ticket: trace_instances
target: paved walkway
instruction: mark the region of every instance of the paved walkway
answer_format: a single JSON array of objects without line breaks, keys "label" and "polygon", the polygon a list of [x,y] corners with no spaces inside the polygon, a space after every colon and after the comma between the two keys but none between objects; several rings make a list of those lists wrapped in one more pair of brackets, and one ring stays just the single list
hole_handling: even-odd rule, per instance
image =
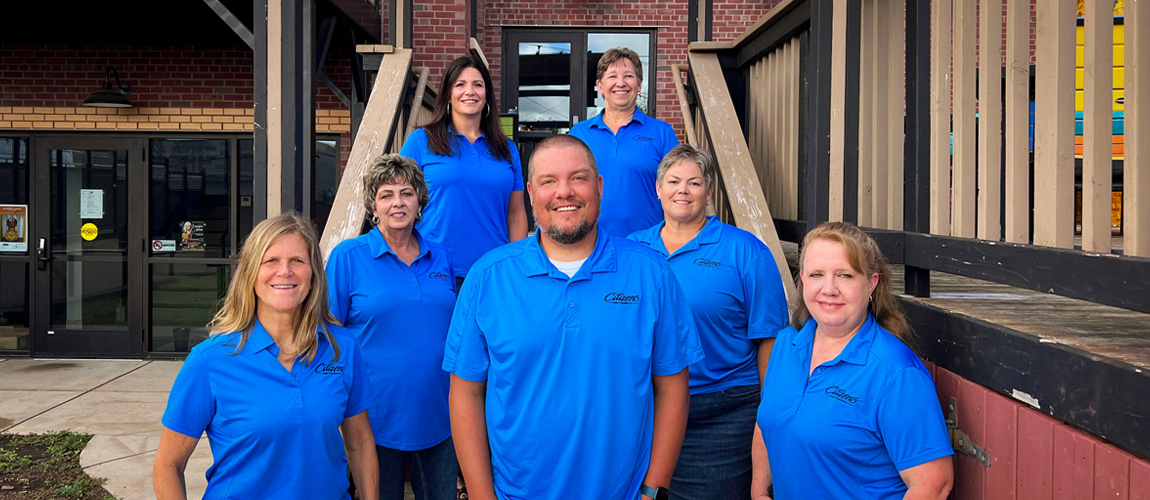
[{"label": "paved walkway", "polygon": [[[124,500],[154,500],[151,482],[152,466],[162,427],[160,422],[171,386],[182,364],[180,361],[58,360],[0,359],[0,432],[21,434],[65,430],[88,433],[94,436],[80,456],[80,463],[91,476],[107,478],[106,489]],[[206,485],[204,473],[212,462],[209,446],[204,437],[193,454],[185,471],[189,498],[201,498]],[[408,498],[414,498],[408,488]]]}]

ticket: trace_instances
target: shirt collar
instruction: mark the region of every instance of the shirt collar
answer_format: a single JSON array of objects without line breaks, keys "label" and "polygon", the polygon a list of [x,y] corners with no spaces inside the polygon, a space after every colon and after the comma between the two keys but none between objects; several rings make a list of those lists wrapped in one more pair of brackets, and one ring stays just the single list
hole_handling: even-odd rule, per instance
[{"label": "shirt collar", "polygon": [[600,227],[597,232],[595,245],[592,252],[577,273],[571,278],[559,271],[551,262],[539,242],[541,235],[538,230],[529,240],[524,249],[524,270],[527,277],[546,275],[559,279],[570,280],[590,279],[589,273],[598,272],[615,272],[617,263],[616,250],[608,235]]},{"label": "shirt collar", "polygon": [[[605,128],[609,128],[605,125],[603,117],[605,112],[605,109],[601,111],[594,117],[590,119],[590,127]],[[629,123],[633,122],[637,122],[641,125],[644,125],[646,121],[649,117],[646,115],[636,106],[635,110]]]},{"label": "shirt collar", "polygon": [[[721,234],[722,224],[715,214],[707,217],[704,225],[693,239],[681,248],[676,253],[693,250],[703,245],[718,243]],[[660,237],[661,230],[666,224],[665,219],[651,228],[637,232],[633,237],[638,241],[647,245],[665,256],[670,257]]]},{"label": "shirt collar", "polygon": [[[839,354],[830,364],[842,362],[858,365],[865,365],[873,344],[875,333],[878,326],[874,316],[868,313],[867,318],[864,323]],[[810,317],[792,341],[794,348],[800,349],[808,346],[812,343],[817,323],[814,319]]]},{"label": "shirt collar", "polygon": [[[267,350],[276,356],[280,355],[278,347],[257,318],[253,325],[246,341],[244,351],[254,354]],[[327,335],[323,334],[321,329],[317,329],[317,342],[315,348],[318,355],[321,345],[328,342]],[[329,324],[328,328],[330,332],[331,327]]]},{"label": "shirt collar", "polygon": [[[377,259],[388,253],[394,254],[387,243],[378,227],[373,227],[370,231],[370,235],[368,238],[368,244],[372,256]],[[429,249],[418,230],[413,229],[413,233],[416,238],[420,249],[420,254],[416,257],[416,261],[424,256],[429,254]]]}]

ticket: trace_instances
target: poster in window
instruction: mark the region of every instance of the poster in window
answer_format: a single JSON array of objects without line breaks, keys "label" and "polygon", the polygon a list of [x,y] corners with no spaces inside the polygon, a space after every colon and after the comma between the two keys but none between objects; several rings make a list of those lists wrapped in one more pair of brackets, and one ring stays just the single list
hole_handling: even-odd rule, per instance
[{"label": "poster in window", "polygon": [[181,232],[180,245],[180,251],[205,251],[204,240],[204,229],[205,225],[204,221],[184,221],[180,223]]},{"label": "poster in window", "polygon": [[0,221],[2,232],[0,236],[0,252],[27,252],[27,205],[0,205]]}]

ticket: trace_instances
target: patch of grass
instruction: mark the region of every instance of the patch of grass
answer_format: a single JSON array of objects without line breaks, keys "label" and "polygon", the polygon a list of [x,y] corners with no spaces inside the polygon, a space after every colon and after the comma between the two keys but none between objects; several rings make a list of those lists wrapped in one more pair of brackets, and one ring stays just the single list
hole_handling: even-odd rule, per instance
[{"label": "patch of grass", "polygon": [[33,500],[64,499],[87,500],[116,500],[102,486],[107,480],[88,476],[79,465],[79,455],[92,436],[68,431],[61,431],[42,434],[24,435],[0,434],[0,487],[0,500],[15,498]]}]

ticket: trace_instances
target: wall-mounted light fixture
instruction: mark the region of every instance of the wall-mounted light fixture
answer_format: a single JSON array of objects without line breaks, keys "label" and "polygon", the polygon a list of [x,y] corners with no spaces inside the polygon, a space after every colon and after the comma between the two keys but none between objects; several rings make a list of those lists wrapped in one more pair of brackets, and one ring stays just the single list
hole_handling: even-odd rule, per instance
[{"label": "wall-mounted light fixture", "polygon": [[[109,107],[118,108],[131,107],[132,105],[126,96],[131,93],[131,89],[130,85],[122,84],[119,79],[117,70],[111,66],[107,66],[105,72],[105,78],[102,88],[92,93],[83,101],[83,105],[95,107]],[[115,78],[115,88],[111,82],[111,78]]]}]

